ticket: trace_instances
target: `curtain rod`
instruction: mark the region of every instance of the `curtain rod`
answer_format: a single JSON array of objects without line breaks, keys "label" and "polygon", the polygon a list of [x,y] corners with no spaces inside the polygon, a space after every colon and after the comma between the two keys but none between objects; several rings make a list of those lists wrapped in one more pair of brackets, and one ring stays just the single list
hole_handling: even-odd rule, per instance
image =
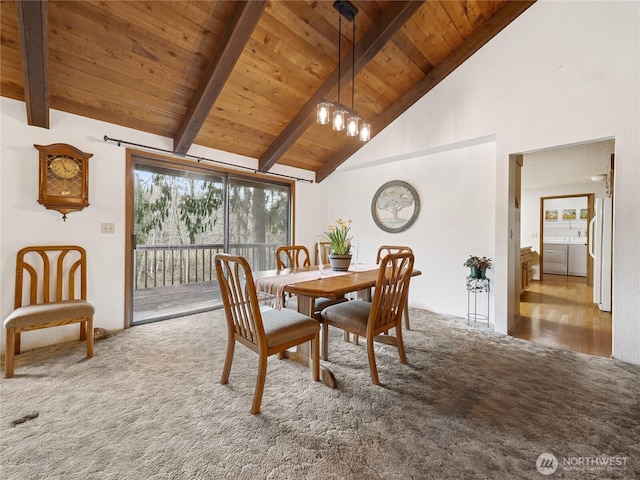
[{"label": "curtain rod", "polygon": [[306,179],[279,173],[267,172],[261,172],[254,168],[211,159],[205,157],[182,153],[166,149],[131,142],[124,140],[111,138],[104,134],[104,141],[117,143],[119,148],[122,144],[158,151],[176,156],[189,158],[197,160],[198,163],[205,161],[237,169],[249,170],[255,174],[261,174],[281,177],[303,182],[314,183],[313,180]]}]

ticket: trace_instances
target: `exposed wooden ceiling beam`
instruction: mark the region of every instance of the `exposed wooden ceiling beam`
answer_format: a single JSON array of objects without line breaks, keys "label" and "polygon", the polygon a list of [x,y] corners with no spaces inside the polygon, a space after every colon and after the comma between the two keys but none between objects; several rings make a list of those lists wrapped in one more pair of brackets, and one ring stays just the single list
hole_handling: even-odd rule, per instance
[{"label": "exposed wooden ceiling beam", "polygon": [[[259,171],[267,172],[297,140],[315,120],[315,111],[317,103],[334,89],[338,83],[338,73],[340,69],[341,75],[340,81],[348,80],[352,73],[351,55],[346,55],[343,61],[316,91],[266,150],[259,160]],[[393,1],[376,22],[368,29],[355,46],[355,61],[354,76],[363,69],[422,5],[425,1]]]},{"label": "exposed wooden ceiling beam", "polygon": [[225,84],[261,16],[267,1],[257,1],[237,2],[233,15],[229,22],[221,39],[215,55],[208,66],[174,138],[174,151],[184,153],[189,150]]},{"label": "exposed wooden ceiling beam", "polygon": [[[472,55],[533,4],[535,0],[509,1],[462,44],[438,65],[429,72],[426,76],[374,121],[372,123],[372,132],[380,132],[451,73]],[[337,168],[360,148],[362,144],[349,144],[336,153],[327,163],[316,172],[316,182],[320,182],[325,179]]]},{"label": "exposed wooden ceiling beam", "polygon": [[48,25],[47,8],[47,1],[16,1],[18,28],[20,39],[24,92],[27,114],[28,124],[49,129],[49,95],[48,72],[48,40],[47,29]]}]

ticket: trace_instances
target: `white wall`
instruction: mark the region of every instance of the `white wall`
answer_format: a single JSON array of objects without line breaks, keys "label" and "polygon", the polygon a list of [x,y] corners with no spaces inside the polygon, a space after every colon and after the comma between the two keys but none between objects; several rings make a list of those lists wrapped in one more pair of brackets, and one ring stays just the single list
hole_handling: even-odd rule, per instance
[{"label": "white wall", "polygon": [[[470,270],[462,265],[469,255],[494,257],[495,165],[495,143],[487,138],[484,143],[468,146],[450,146],[450,150],[434,152],[418,152],[413,156],[391,163],[345,169],[330,178],[332,196],[330,211],[334,220],[340,217],[353,219],[352,232],[360,250],[358,262],[374,264],[378,246],[384,244],[412,246],[416,259],[416,265],[424,274],[411,280],[410,305],[464,317],[467,312],[467,298],[465,279]],[[396,234],[384,232],[376,227],[371,214],[371,201],[378,188],[389,180],[404,180],[416,189],[421,201],[420,213],[416,221],[408,230]]]},{"label": "white wall", "polygon": [[[88,285],[87,298],[96,306],[95,326],[111,330],[124,329],[125,197],[125,167],[126,149],[104,141],[104,136],[166,149],[171,149],[171,140],[93,120],[52,110],[49,129],[27,126],[25,103],[4,98],[0,99],[1,138],[0,215],[0,317],[5,318],[13,308],[15,257],[18,250],[27,245],[50,244],[78,244],[86,248],[88,259]],[[53,210],[47,210],[38,203],[38,153],[33,144],[67,143],[94,155],[89,161],[89,196],[90,206],[79,212],[70,213],[64,223],[61,214]],[[299,232],[298,237],[308,237],[308,243],[314,241],[305,233],[319,231],[326,225],[326,185],[296,182],[296,225]],[[22,346],[24,350],[76,338],[77,327],[69,326],[46,329],[32,332],[22,337]],[[258,161],[196,146],[189,153],[240,165],[256,167]],[[279,166],[275,172],[313,180],[313,173]],[[115,223],[115,235],[100,234],[100,223]]]},{"label": "white wall", "polygon": [[[449,205],[472,205],[478,201],[478,191],[455,188],[456,182],[467,174],[464,168],[439,179],[438,173],[447,170],[446,158],[435,158],[435,162],[423,162],[417,171],[410,161],[404,160],[424,151],[436,151],[488,136],[495,136],[495,176],[485,184],[485,191],[495,190],[495,211],[480,211],[476,223],[495,224],[495,232],[488,241],[496,261],[492,282],[492,293],[495,303],[492,313],[497,331],[507,332],[514,312],[516,251],[519,247],[519,238],[509,235],[516,225],[509,155],[606,138],[615,138],[616,169],[613,319],[613,357],[640,365],[640,279],[637,273],[640,257],[639,158],[640,10],[638,2],[570,2],[540,1],[535,4],[384,131],[380,133],[329,178],[329,217],[345,216],[360,201],[362,214],[373,193],[385,180],[407,179],[425,196],[430,194],[432,177],[449,186],[435,202],[424,201],[421,216],[439,221],[433,223],[421,222],[401,236],[392,238],[401,244],[406,239],[427,243],[433,248],[421,248],[416,257],[425,275],[411,287],[411,303],[434,306],[446,313],[460,314],[460,299],[449,294],[443,301],[433,283],[458,271],[468,252],[461,252],[458,238],[454,234],[442,239],[442,232],[474,235],[473,226],[467,219],[452,227],[457,221],[449,215],[439,216],[438,211],[451,213]],[[390,240],[370,222],[359,219],[360,236],[368,238],[371,245]],[[383,176],[370,164],[390,160]],[[484,249],[487,241],[482,234],[477,239],[478,251]]]}]

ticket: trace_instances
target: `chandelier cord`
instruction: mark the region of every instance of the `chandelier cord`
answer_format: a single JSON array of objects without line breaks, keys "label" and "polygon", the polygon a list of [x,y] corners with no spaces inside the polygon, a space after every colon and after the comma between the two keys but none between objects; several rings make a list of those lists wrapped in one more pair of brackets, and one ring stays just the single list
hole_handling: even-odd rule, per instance
[{"label": "chandelier cord", "polygon": [[351,110],[356,111],[354,106],[355,102],[354,97],[355,99],[355,30],[356,32],[355,17],[353,21],[352,44],[352,95]]},{"label": "chandelier cord", "polygon": [[339,27],[338,50],[338,77],[339,75],[338,82],[338,92],[337,96],[338,100],[338,105],[340,105],[340,101],[341,81],[341,22],[341,14],[339,17]]}]

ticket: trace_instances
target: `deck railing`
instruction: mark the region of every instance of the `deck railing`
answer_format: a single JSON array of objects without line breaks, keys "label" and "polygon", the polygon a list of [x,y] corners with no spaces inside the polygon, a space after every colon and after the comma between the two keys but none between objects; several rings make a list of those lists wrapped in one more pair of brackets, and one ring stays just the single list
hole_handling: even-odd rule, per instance
[{"label": "deck railing", "polygon": [[[137,245],[134,252],[134,267],[135,289],[141,289],[211,281],[215,280],[215,271],[214,258],[217,253],[223,252],[223,244],[202,244],[198,245]],[[247,259],[253,270],[267,270],[276,268],[275,252],[280,243],[273,244],[257,243],[246,243],[242,244],[230,244],[230,253],[243,256]]]}]

